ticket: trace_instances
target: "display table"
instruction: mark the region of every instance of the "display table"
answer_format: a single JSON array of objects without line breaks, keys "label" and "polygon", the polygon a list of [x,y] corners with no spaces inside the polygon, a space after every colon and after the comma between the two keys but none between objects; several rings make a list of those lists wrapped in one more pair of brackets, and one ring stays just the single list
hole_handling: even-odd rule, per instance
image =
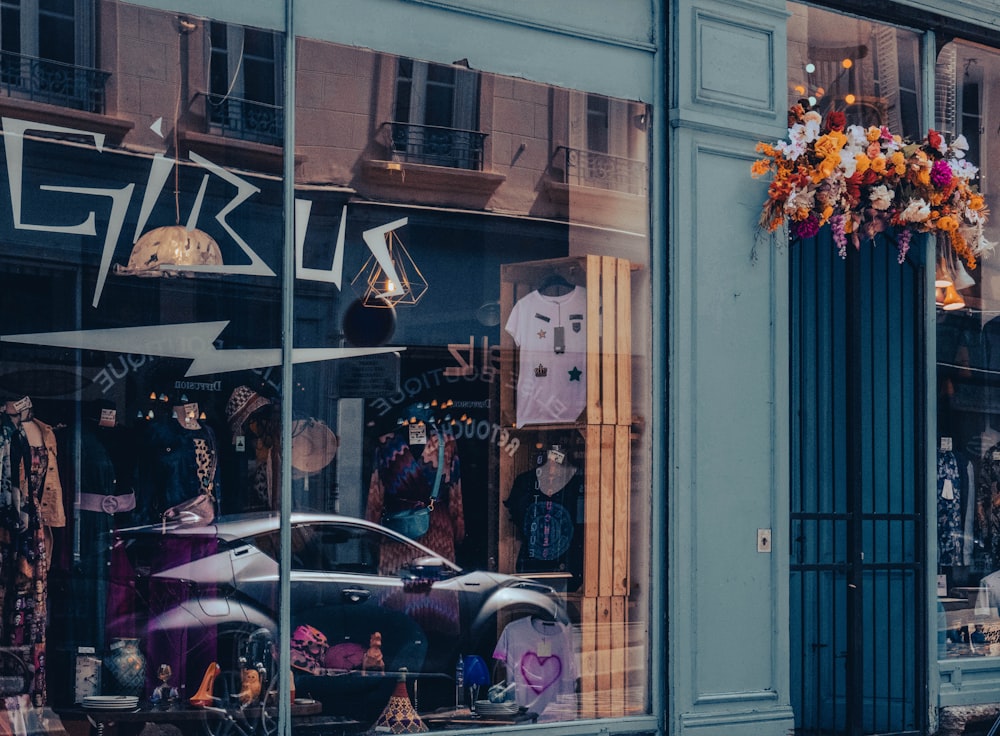
[{"label": "display table", "polygon": [[469,708],[438,711],[419,715],[425,724],[432,729],[507,726],[537,722],[539,713],[523,710],[509,717],[481,717],[468,709]]},{"label": "display table", "polygon": [[[70,732],[80,733],[74,724],[89,723],[89,730],[99,736],[105,736],[110,730],[121,736],[137,736],[147,724],[169,724],[175,726],[184,734],[198,734],[202,736],[215,731],[214,725],[221,726],[231,720],[236,727],[227,730],[236,736],[243,725],[249,734],[264,716],[273,721],[277,720],[277,708],[268,707],[263,715],[259,707],[235,708],[178,706],[165,709],[145,707],[132,711],[91,709],[76,707],[55,710]],[[344,732],[357,730],[358,722],[345,719],[327,718],[322,717],[322,704],[317,701],[295,702],[291,707],[291,718],[297,730],[300,726],[306,731],[318,719],[323,721],[326,733],[335,731],[339,725]]]}]

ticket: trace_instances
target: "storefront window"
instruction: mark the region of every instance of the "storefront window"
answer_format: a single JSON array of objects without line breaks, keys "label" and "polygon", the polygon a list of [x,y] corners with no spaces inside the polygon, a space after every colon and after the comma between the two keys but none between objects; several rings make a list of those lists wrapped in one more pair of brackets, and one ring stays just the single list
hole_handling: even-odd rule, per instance
[{"label": "storefront window", "polygon": [[[939,245],[936,268],[937,304],[937,542],[939,623],[939,656],[950,658],[1000,655],[1000,588],[996,587],[1000,577],[1000,493],[996,472],[1000,451],[997,416],[993,402],[997,395],[996,339],[1000,309],[1000,281],[995,260],[988,253],[972,266]],[[988,135],[990,102],[987,82],[1000,67],[1000,53],[981,47],[954,41],[946,45],[937,56],[935,96],[936,128],[950,136],[965,136],[969,160],[980,166],[979,189],[993,213],[1000,204],[992,177],[994,155],[1000,154]],[[992,223],[986,227],[986,239],[995,242],[1000,234]]]},{"label": "storefront window", "polygon": [[[100,107],[68,101],[50,116],[25,94],[23,115],[8,112],[2,121],[9,207],[0,208],[0,401],[0,703],[0,718],[109,723],[125,716],[186,727],[237,714],[267,734],[275,730],[278,683],[291,684],[293,725],[340,723],[344,729],[395,728],[408,719],[436,729],[619,717],[649,713],[650,467],[649,109],[643,104],[305,38],[297,41],[296,109],[284,110],[283,33],[105,1],[94,25],[116,40],[113,53],[96,45]],[[284,212],[282,136],[295,124],[295,212]],[[293,371],[282,372],[283,312],[293,316]],[[280,576],[282,528],[290,529],[290,578]],[[294,289],[286,293],[282,265],[286,249],[294,250]],[[291,641],[291,674],[278,667],[281,638]],[[279,590],[287,581],[292,607],[279,611]],[[284,242],[288,217],[295,217],[295,242]],[[12,86],[6,111],[22,94]]]}]

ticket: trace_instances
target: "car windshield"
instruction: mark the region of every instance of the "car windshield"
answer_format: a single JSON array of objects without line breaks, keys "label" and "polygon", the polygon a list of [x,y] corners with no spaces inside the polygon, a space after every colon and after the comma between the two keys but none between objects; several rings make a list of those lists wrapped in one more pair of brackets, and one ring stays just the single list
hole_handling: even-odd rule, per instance
[{"label": "car windshield", "polygon": [[[328,523],[296,524],[291,531],[292,558],[291,563],[294,570],[317,572],[337,572],[347,574],[394,576],[415,568],[415,563],[432,555],[428,550],[375,529],[359,525]],[[279,548],[278,530],[274,530],[253,537],[252,544],[277,562]],[[451,566],[445,564],[440,571],[445,577],[458,571]]]}]

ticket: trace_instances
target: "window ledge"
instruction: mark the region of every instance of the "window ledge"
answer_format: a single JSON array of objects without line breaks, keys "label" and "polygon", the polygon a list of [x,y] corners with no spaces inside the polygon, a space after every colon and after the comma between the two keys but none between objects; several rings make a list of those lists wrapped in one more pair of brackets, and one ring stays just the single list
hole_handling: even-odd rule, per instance
[{"label": "window ledge", "polygon": [[113,144],[119,144],[128,132],[134,128],[134,121],[112,117],[108,115],[95,113],[29,100],[23,100],[16,97],[0,96],[0,115],[17,119],[83,130],[89,133],[103,134]]},{"label": "window ledge", "polygon": [[[225,166],[271,173],[281,173],[283,166],[283,147],[189,130],[179,130],[178,137],[185,151],[194,149],[209,156],[216,163]],[[295,153],[295,166],[299,165],[306,160],[306,155]]]},{"label": "window ledge", "polygon": [[482,207],[506,179],[504,175],[487,172],[403,162],[368,159],[362,162],[361,175],[365,184],[382,189],[388,188],[410,192],[431,192],[439,195],[444,194],[462,199],[460,204]]},{"label": "window ledge", "polygon": [[594,224],[611,224],[621,222],[628,222],[630,218],[644,218],[648,203],[645,196],[596,187],[558,182],[545,177],[541,185],[552,203],[572,210],[574,218]]}]

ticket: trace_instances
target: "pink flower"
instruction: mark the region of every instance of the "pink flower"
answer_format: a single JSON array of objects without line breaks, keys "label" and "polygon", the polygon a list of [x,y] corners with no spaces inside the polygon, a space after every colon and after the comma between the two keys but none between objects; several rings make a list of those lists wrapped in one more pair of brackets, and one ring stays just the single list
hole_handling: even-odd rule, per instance
[{"label": "pink flower", "polygon": [[796,222],[792,225],[793,235],[798,238],[805,239],[814,237],[819,232],[819,221],[815,214],[811,214],[804,220]]},{"label": "pink flower", "polygon": [[937,160],[934,164],[931,171],[930,177],[932,185],[940,189],[945,187],[951,182],[952,176],[952,172],[951,168],[947,162],[943,160]]}]

